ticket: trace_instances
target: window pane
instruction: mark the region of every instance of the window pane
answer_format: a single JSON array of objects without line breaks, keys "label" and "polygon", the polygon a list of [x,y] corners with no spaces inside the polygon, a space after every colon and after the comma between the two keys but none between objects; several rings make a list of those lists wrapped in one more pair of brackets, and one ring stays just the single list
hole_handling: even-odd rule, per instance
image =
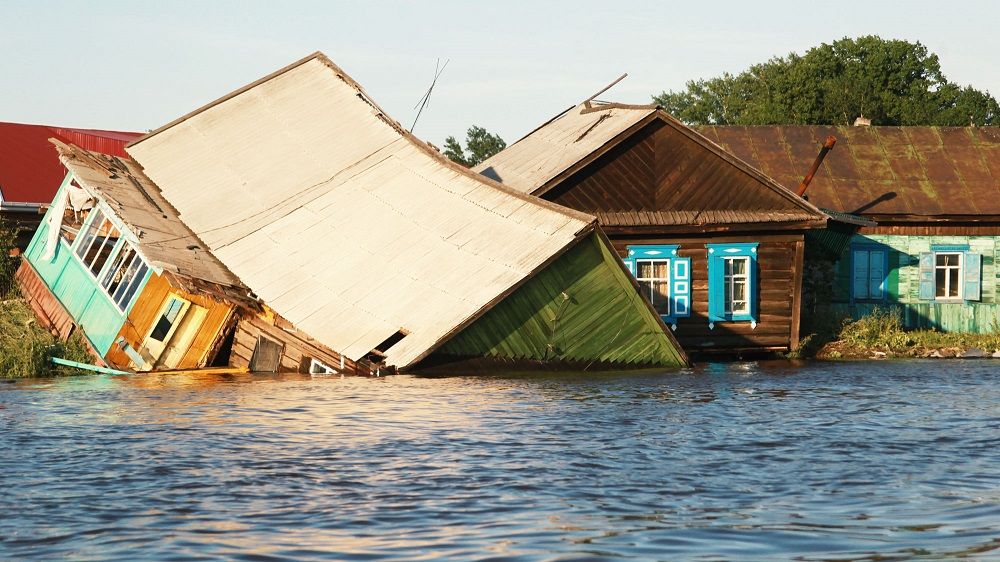
[{"label": "window pane", "polygon": [[97,210],[92,211],[93,219],[89,228],[87,228],[77,246],[76,251],[77,256],[82,258],[87,252],[95,237],[96,232],[99,228],[100,224],[104,222],[104,218],[102,213],[98,208]]},{"label": "window pane", "polygon": [[107,291],[109,295],[113,295],[119,287],[125,276],[134,256],[134,252],[131,247],[126,245],[122,249],[115,258],[104,279],[101,284]]},{"label": "window pane", "polygon": [[669,283],[665,281],[657,281],[652,283],[652,298],[651,300],[655,310],[661,315],[665,315],[669,314]]},{"label": "window pane", "polygon": [[654,274],[655,278],[662,279],[667,279],[669,275],[668,266],[668,262],[664,261],[654,262]]},{"label": "window pane", "polygon": [[741,302],[746,300],[746,282],[743,280],[735,280],[733,284],[733,300],[736,301],[741,301]]},{"label": "window pane", "polygon": [[106,219],[101,222],[100,226],[95,229],[94,238],[86,252],[82,257],[84,262],[95,276],[99,273],[110,256],[118,240],[119,234],[118,230]]},{"label": "window pane", "polygon": [[[127,308],[138,289],[147,272],[148,268],[144,262],[138,258],[133,261],[138,264],[133,274],[131,268],[127,288],[120,297],[116,297],[115,300],[123,310]],[[124,282],[121,286],[126,286]]]},{"label": "window pane", "polygon": [[746,273],[746,269],[747,261],[746,259],[741,258],[737,259],[728,260],[732,265],[732,273],[735,275],[742,275]]},{"label": "window pane", "polygon": [[949,284],[948,297],[957,298],[959,295],[959,272],[958,268],[949,268],[948,272],[949,278]]},{"label": "window pane", "polygon": [[[944,297],[947,295],[945,281],[946,283],[946,274],[947,270],[944,268],[938,268],[934,271],[936,272],[935,278],[936,284],[936,297]],[[940,261],[940,255],[939,258]]]},{"label": "window pane", "polygon": [[637,266],[638,278],[651,278],[653,275],[653,269],[652,262],[648,261],[637,261]]},{"label": "window pane", "polygon": [[162,342],[169,332],[171,327],[176,320],[179,313],[183,305],[182,301],[173,298],[158,320],[150,336],[152,338]]}]

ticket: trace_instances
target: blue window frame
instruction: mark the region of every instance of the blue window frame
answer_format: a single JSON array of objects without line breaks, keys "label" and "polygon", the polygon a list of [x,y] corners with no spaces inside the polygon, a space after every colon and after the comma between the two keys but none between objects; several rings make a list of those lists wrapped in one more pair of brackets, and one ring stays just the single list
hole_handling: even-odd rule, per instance
[{"label": "blue window frame", "polygon": [[875,302],[885,300],[889,267],[889,248],[885,246],[876,244],[855,244],[851,246],[852,299],[856,301],[864,301]]},{"label": "blue window frame", "polygon": [[691,259],[678,256],[679,245],[636,245],[627,247],[628,256],[623,260],[639,284],[643,296],[647,298],[664,321],[676,328],[677,318],[690,317],[691,299]]},{"label": "blue window frame", "polygon": [[709,326],[713,329],[716,322],[729,321],[749,321],[754,329],[758,320],[758,289],[757,243],[732,243],[730,244],[707,244],[708,254],[709,300]]}]

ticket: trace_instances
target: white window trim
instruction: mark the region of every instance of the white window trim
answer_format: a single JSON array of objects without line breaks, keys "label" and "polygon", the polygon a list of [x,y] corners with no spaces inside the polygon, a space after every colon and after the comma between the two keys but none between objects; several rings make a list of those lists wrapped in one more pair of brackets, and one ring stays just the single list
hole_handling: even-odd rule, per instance
[{"label": "white window trim", "polygon": [[310,362],[309,373],[312,374],[336,374],[339,372],[332,367],[315,358],[311,358]]},{"label": "white window trim", "polygon": [[[635,258],[635,269],[636,281],[640,283],[644,282],[650,282],[649,294],[645,295],[651,304],[654,302],[652,284],[654,282],[661,282],[666,284],[667,290],[665,311],[655,311],[662,316],[669,316],[674,312],[672,308],[672,300],[673,292],[672,281],[673,277],[672,272],[672,260],[668,258]],[[641,262],[662,263],[666,265],[667,273],[666,277],[639,277],[640,265]]]},{"label": "white window trim", "polygon": [[[953,301],[955,302],[964,300],[964,276],[965,256],[963,251],[935,251],[934,256],[934,301]],[[938,291],[937,274],[939,269],[957,269],[958,275],[957,279],[958,287],[957,296],[937,296]],[[958,262],[957,266],[938,266],[937,258],[942,255],[958,255]],[[945,294],[949,293],[946,289],[950,288],[950,277],[945,274]]]},{"label": "white window trim", "polygon": [[[749,256],[723,256],[723,278],[724,282],[723,289],[728,299],[728,309],[724,304],[724,312],[729,316],[742,316],[750,314],[750,303],[751,287],[750,272],[751,262]],[[742,279],[745,283],[744,304],[744,308],[738,310],[733,308],[732,305],[735,301],[735,288],[737,279]],[[734,262],[738,260],[745,262],[744,274],[730,274],[726,273],[726,262]]]}]

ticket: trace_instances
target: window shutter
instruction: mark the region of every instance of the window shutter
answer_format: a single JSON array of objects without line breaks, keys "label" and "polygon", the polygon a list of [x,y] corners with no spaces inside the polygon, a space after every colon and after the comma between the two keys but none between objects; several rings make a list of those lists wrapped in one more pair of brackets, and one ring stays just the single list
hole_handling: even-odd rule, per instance
[{"label": "window shutter", "polygon": [[708,317],[710,322],[717,322],[725,320],[725,306],[724,287],[725,279],[724,264],[721,256],[717,255],[710,250],[708,258],[709,296],[709,306]]},{"label": "window shutter", "polygon": [[881,250],[874,250],[869,252],[870,259],[869,262],[869,298],[874,299],[881,299],[884,297],[885,265],[885,252]]},{"label": "window shutter", "polygon": [[932,252],[921,252],[919,258],[919,283],[918,298],[921,300],[933,300],[935,293],[935,286],[934,255]]},{"label": "window shutter", "polygon": [[673,300],[672,312],[674,317],[690,317],[691,271],[691,258],[674,258],[673,261],[672,283],[671,292]]},{"label": "window shutter", "polygon": [[975,253],[966,253],[964,257],[964,283],[963,292],[965,300],[970,300],[977,301],[981,300],[981,264],[982,258],[981,254]]},{"label": "window shutter", "polygon": [[854,299],[869,299],[869,279],[868,268],[870,259],[868,250],[855,250],[853,253],[853,290],[852,295]]},{"label": "window shutter", "polygon": [[635,262],[633,258],[629,257],[629,258],[622,259],[626,267],[634,278],[636,274],[635,269]]},{"label": "window shutter", "polygon": [[758,263],[754,254],[749,261],[748,265],[750,269],[748,295],[750,315],[755,327],[759,320],[758,311],[759,296],[758,283]]}]

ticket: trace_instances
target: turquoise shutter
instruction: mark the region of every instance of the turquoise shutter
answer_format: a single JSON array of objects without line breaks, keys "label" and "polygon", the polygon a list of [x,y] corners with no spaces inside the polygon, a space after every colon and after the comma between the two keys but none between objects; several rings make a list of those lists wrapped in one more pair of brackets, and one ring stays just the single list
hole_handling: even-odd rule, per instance
[{"label": "turquoise shutter", "polygon": [[883,298],[884,294],[885,268],[885,252],[881,250],[873,250],[869,252],[869,298],[879,300]]},{"label": "turquoise shutter", "polygon": [[981,264],[982,258],[981,254],[973,253],[966,253],[964,257],[964,281],[963,294],[965,300],[979,301],[981,298]]},{"label": "turquoise shutter", "polygon": [[724,285],[725,281],[724,263],[721,256],[717,255],[710,250],[708,256],[709,306],[708,317],[710,322],[717,322],[725,320]]},{"label": "turquoise shutter", "polygon": [[868,268],[870,260],[869,252],[865,250],[855,250],[852,255],[853,271],[853,290],[852,295],[854,299],[869,299],[869,281]]},{"label": "turquoise shutter", "polygon": [[624,264],[634,278],[636,274],[635,269],[635,260],[630,257],[623,259]]},{"label": "turquoise shutter", "polygon": [[673,301],[673,305],[671,309],[674,317],[690,317],[691,271],[691,258],[673,258],[673,267],[671,283],[672,284],[671,291]]},{"label": "turquoise shutter", "polygon": [[750,270],[748,293],[750,315],[753,322],[755,323],[759,321],[758,310],[758,305],[759,301],[758,294],[758,270],[756,254],[752,254],[749,261],[748,266]]},{"label": "turquoise shutter", "polygon": [[935,285],[934,254],[931,252],[921,252],[919,258],[919,283],[918,298],[921,300],[933,300],[935,295]]}]

